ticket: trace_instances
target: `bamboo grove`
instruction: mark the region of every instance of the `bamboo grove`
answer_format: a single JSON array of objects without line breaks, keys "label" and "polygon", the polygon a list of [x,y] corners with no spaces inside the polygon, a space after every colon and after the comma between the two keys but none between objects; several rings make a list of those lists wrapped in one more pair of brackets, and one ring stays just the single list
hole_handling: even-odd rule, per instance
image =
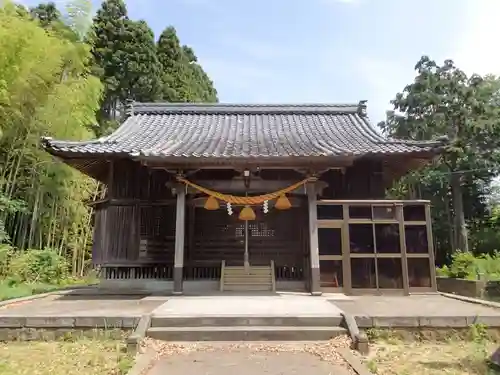
[{"label": "bamboo grove", "polygon": [[[112,131],[119,121],[119,111],[109,111],[122,107],[126,99],[151,100],[165,99],[184,101],[217,101],[216,92],[207,75],[197,63],[192,48],[181,46],[173,27],[167,27],[160,40],[169,50],[156,43],[152,32],[144,21],[133,21],[128,18],[125,5],[121,0],[106,0],[92,20],[90,1],[68,2],[64,9],[58,9],[52,2],[29,9],[11,2],[2,3],[0,13],[0,241],[16,251],[35,249],[50,249],[65,257],[71,265],[73,276],[83,275],[89,264],[92,229],[92,212],[87,203],[100,197],[104,192],[97,182],[56,161],[40,148],[41,136],[78,140],[94,138]],[[120,71],[115,56],[120,53],[120,62],[130,60],[130,66],[137,66],[138,72]],[[111,45],[101,38],[111,38],[116,45]],[[136,46],[129,44],[131,36],[137,40]],[[126,42],[129,50],[121,48]],[[137,81],[139,73],[144,79]],[[139,56],[140,61],[131,61]]]}]

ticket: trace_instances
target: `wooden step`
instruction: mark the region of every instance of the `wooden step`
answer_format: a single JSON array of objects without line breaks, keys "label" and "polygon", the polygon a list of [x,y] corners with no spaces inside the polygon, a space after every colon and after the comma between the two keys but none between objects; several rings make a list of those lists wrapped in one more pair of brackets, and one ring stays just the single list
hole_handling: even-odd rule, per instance
[{"label": "wooden step", "polygon": [[224,275],[227,276],[234,276],[232,275],[239,276],[249,276],[247,277],[256,276],[269,276],[269,277],[273,274],[269,273],[253,273],[235,272],[224,272]]},{"label": "wooden step", "polygon": [[274,286],[272,268],[269,266],[252,266],[248,267],[240,266],[229,266],[224,268],[223,274],[221,276],[221,283],[223,290],[230,291],[272,291]]},{"label": "wooden step", "polygon": [[272,285],[258,284],[225,284],[224,286],[224,290],[227,291],[239,291],[243,292],[243,291],[247,292],[256,291],[272,291]]}]

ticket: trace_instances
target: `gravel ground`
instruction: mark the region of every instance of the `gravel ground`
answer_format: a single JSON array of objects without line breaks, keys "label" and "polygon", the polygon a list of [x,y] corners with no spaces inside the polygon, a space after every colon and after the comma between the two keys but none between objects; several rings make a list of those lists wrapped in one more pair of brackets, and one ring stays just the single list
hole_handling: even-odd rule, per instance
[{"label": "gravel ground", "polygon": [[[188,372],[194,371],[202,362],[205,374],[217,373],[221,375],[225,375],[225,370],[234,373],[234,369],[230,370],[234,360],[240,358],[239,363],[245,364],[246,368],[238,367],[238,373],[244,374],[259,371],[264,374],[275,375],[289,375],[304,371],[303,365],[311,366],[314,361],[318,375],[323,374],[344,375],[355,373],[338,352],[336,348],[345,348],[350,346],[351,341],[348,336],[341,336],[326,342],[296,342],[290,343],[270,342],[210,343],[206,342],[186,343],[172,343],[154,340],[148,338],[143,341],[143,349],[153,350],[156,358],[141,375],[156,375],[168,370],[173,375],[178,370]],[[248,363],[241,361],[247,357]],[[211,353],[207,357],[204,353]],[[298,354],[295,358],[292,354]],[[261,366],[258,370],[255,366]]]}]

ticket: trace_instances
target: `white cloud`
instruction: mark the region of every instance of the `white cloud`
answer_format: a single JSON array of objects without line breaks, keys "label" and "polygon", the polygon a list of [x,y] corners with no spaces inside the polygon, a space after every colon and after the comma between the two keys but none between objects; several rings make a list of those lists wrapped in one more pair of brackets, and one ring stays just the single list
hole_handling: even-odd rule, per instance
[{"label": "white cloud", "polygon": [[361,3],[361,0],[320,0],[320,2],[327,5],[331,5],[337,3],[341,3],[345,4],[356,5]]},{"label": "white cloud", "polygon": [[254,85],[256,81],[261,81],[272,77],[272,72],[264,67],[253,63],[249,63],[229,59],[221,58],[200,57],[200,62],[204,69],[217,84],[216,86],[229,86],[242,90],[248,89]]},{"label": "white cloud", "polygon": [[[500,75],[500,51],[497,47],[497,39],[500,34],[500,23],[497,18],[500,13],[500,0],[464,0],[455,4],[459,8],[451,9],[447,17],[455,17],[456,22],[447,22],[443,15],[442,29],[455,25],[459,25],[451,32],[456,37],[447,43],[444,39],[439,41],[440,49],[431,52],[430,57],[441,63],[447,58],[453,59],[457,66],[468,74],[477,73],[482,75],[487,74],[493,74]],[[392,108],[389,102],[407,84],[411,83],[415,74],[412,63],[416,62],[419,56],[415,55],[415,61],[388,58],[375,55],[361,55],[353,66],[364,79],[368,88],[368,109],[373,121],[377,122],[384,119],[386,109]],[[439,39],[439,33],[435,38]],[[430,42],[429,47],[433,47]]]},{"label": "white cloud", "polygon": [[368,88],[368,94],[366,98],[359,98],[368,100],[368,113],[372,121],[375,123],[385,119],[385,112],[393,107],[389,103],[395,96],[396,92],[402,90],[405,85],[409,83],[412,78],[413,71],[412,66],[408,66],[403,62],[374,57],[364,57],[356,61],[353,67],[361,76]]},{"label": "white cloud", "polygon": [[269,60],[284,58],[292,58],[297,51],[294,49],[288,49],[274,43],[270,43],[264,40],[260,40],[236,35],[224,35],[218,38],[218,42],[232,49],[235,49],[242,53],[245,57],[255,62]]},{"label": "white cloud", "polygon": [[465,3],[464,19],[462,23],[463,30],[457,32],[457,39],[453,42],[454,48],[453,59],[458,66],[469,74],[474,73],[483,74],[500,74],[500,51],[498,48],[498,35],[500,35],[500,23],[498,19],[500,12],[500,1],[496,0],[467,0]]}]

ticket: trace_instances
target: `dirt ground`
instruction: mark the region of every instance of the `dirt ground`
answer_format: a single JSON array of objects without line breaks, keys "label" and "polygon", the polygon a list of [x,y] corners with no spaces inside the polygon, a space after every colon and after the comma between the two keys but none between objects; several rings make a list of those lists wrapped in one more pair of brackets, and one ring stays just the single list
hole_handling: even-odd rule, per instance
[{"label": "dirt ground", "polygon": [[274,375],[299,375],[307,373],[322,375],[354,375],[355,373],[338,352],[337,348],[347,348],[350,342],[349,337],[343,336],[324,342],[226,342],[170,343],[149,339],[144,340],[144,350],[152,351],[156,356],[146,373],[148,375],[159,375],[168,373],[174,375],[203,373],[209,375],[259,374]]},{"label": "dirt ground", "polygon": [[40,342],[16,342],[0,343],[0,374],[17,375],[66,375],[70,374],[89,375],[125,375],[133,364],[133,358],[126,354],[123,347],[123,340],[116,340],[104,338],[88,339],[84,338],[72,340],[68,337],[66,341]]},{"label": "dirt ground", "polygon": [[500,373],[489,369],[487,360],[500,344],[485,340],[477,341],[452,340],[440,342],[406,342],[395,340],[379,341],[371,346],[371,353],[364,361],[370,371],[379,375],[491,375]]}]

